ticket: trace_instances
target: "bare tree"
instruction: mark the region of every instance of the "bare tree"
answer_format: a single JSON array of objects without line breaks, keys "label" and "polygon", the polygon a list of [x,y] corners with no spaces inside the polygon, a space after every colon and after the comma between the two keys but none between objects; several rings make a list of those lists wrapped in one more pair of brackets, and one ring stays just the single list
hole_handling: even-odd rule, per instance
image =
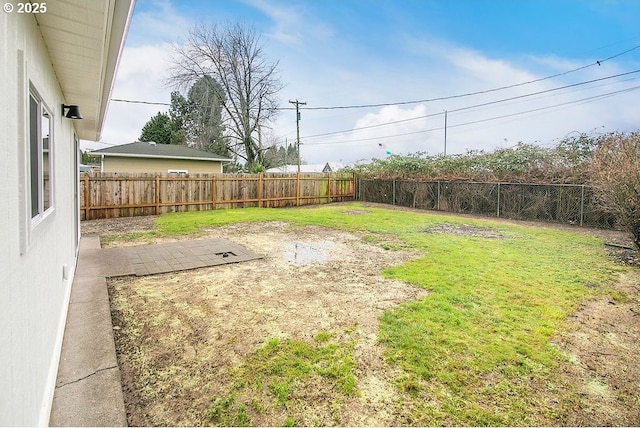
[{"label": "bare tree", "polygon": [[223,26],[200,24],[189,29],[186,42],[182,45],[174,47],[173,58],[174,62],[169,82],[180,88],[187,88],[204,76],[211,76],[222,88],[224,92],[222,103],[226,131],[230,140],[229,147],[233,153],[246,160],[249,168],[261,160],[261,150],[253,136],[260,126],[270,121],[276,114],[277,101],[276,96],[283,86],[277,76],[278,61],[271,62],[265,57],[259,37],[253,29],[239,24]]}]

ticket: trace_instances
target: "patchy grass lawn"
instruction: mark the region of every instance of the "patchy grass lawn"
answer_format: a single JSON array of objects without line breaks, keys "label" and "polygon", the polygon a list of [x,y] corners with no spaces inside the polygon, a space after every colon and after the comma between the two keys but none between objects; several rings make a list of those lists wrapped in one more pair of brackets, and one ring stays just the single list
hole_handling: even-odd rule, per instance
[{"label": "patchy grass lawn", "polygon": [[[150,241],[178,235],[203,236],[247,223],[282,222],[300,230],[310,226],[354,233],[362,243],[392,252],[410,251],[413,255],[402,262],[381,267],[384,278],[412,285],[428,293],[381,308],[376,340],[369,343],[385,357],[373,378],[361,358],[366,321],[351,319],[337,325],[328,320],[309,325],[308,331],[260,331],[263,338],[224,363],[223,376],[206,378],[220,380],[221,385],[211,389],[206,412],[184,421],[166,415],[154,421],[167,424],[268,425],[344,425],[363,424],[418,425],[542,425],[611,423],[621,425],[639,424],[637,381],[630,378],[626,387],[617,387],[617,398],[605,400],[600,408],[585,413],[585,401],[598,398],[583,391],[594,380],[571,377],[572,352],[555,344],[568,330],[567,318],[586,302],[604,299],[637,307],[640,283],[633,270],[609,260],[600,239],[584,233],[548,227],[351,204],[339,204],[310,208],[286,209],[244,209],[168,214],[157,218],[155,231],[127,236],[114,236],[105,241],[111,246],[127,240]],[[142,342],[146,333],[157,342],[159,334],[177,334],[165,326],[154,332],[133,306],[135,299],[152,299],[159,282],[145,292],[119,280],[111,286],[119,331],[116,335],[121,355],[145,352],[122,335],[133,334]],[[311,307],[321,297],[310,292],[295,299],[300,305],[282,308],[287,317],[305,319],[305,302]],[[373,399],[369,390],[374,378],[389,383],[395,391],[383,400]],[[217,346],[208,335],[207,317],[200,316],[200,349]],[[129,356],[132,379],[137,371],[154,372],[151,360],[138,368]],[[350,275],[348,265],[335,262],[336,279]],[[313,419],[314,399],[321,403],[327,417]],[[614,287],[621,275],[628,279],[626,289]],[[359,292],[341,287],[342,293],[350,293],[352,305]],[[380,412],[378,420],[353,413]],[[175,302],[175,295],[162,301],[180,305],[190,302]],[[288,287],[305,287],[301,279]],[[619,409],[636,406],[627,413]],[[152,418],[137,421],[155,423]],[[254,311],[250,304],[242,310]],[[244,266],[245,276],[252,269]]]},{"label": "patchy grass lawn", "polygon": [[[328,394],[336,400],[354,395],[356,391],[353,352],[354,342],[342,343],[331,340],[333,335],[326,332],[320,332],[314,336],[313,343],[291,339],[282,341],[277,338],[273,338],[255,352],[238,368],[233,372],[234,383],[226,395],[214,399],[209,415],[211,422],[217,425],[230,426],[241,426],[250,425],[251,421],[246,408],[250,408],[253,413],[265,413],[267,408],[286,414],[282,425],[293,426],[304,423],[298,416],[305,413],[303,409],[295,407],[309,404],[295,401],[293,397],[297,390],[317,388],[320,384],[326,384],[332,387]],[[340,425],[340,419],[336,418],[333,422]]]}]

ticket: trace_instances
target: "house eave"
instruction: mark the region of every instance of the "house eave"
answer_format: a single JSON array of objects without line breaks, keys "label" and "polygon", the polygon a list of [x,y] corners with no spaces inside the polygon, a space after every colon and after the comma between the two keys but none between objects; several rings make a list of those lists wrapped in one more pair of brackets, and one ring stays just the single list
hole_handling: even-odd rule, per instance
[{"label": "house eave", "polygon": [[96,141],[100,138],[119,60],[121,54],[135,4],[135,0],[111,0],[101,1],[68,0],[47,3],[47,13],[34,15],[47,49],[64,97],[64,103],[70,105],[78,105],[84,119],[73,122],[79,139]]},{"label": "house eave", "polygon": [[112,153],[99,153],[101,156],[106,157],[112,156],[112,157],[135,158],[158,159],[168,159],[201,161],[216,162],[231,162],[233,159],[221,158],[209,158],[197,157],[177,156],[155,155],[138,154]]}]

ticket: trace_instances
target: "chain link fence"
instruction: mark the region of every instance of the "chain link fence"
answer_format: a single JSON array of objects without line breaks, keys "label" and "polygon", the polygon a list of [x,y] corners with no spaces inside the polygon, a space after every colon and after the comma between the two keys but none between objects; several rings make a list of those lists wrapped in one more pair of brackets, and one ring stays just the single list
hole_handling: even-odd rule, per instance
[{"label": "chain link fence", "polygon": [[615,228],[617,219],[598,204],[590,186],[579,185],[462,182],[452,181],[425,181],[403,180],[359,179],[357,198],[362,201],[382,203],[422,209],[481,215],[514,219],[551,222],[603,228]]}]

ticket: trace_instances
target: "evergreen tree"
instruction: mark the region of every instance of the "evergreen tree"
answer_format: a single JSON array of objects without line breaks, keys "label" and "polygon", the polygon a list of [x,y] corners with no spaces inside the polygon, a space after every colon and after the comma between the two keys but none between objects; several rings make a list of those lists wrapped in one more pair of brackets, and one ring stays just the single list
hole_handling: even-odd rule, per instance
[{"label": "evergreen tree", "polygon": [[81,151],[81,164],[87,165],[89,164],[96,163],[100,163],[100,160],[99,156],[92,156],[86,151]]},{"label": "evergreen tree", "polygon": [[182,144],[184,141],[184,131],[174,123],[169,115],[159,112],[147,122],[142,129],[139,139],[141,141],[152,141],[161,144]]},{"label": "evergreen tree", "polygon": [[215,153],[224,156],[230,157],[230,152],[228,146],[227,140],[224,135],[225,128],[222,122],[222,106],[224,98],[224,92],[221,86],[211,76],[205,75],[196,81],[189,90],[187,95],[189,136],[199,149]]},{"label": "evergreen tree", "polygon": [[160,144],[185,144],[200,150],[211,152],[226,157],[231,157],[227,139],[224,134],[225,128],[222,122],[222,103],[224,92],[219,84],[211,76],[204,76],[195,82],[189,90],[186,99],[179,91],[171,92],[171,103],[168,113],[159,112],[146,123],[142,130],[139,141],[153,141]]}]

